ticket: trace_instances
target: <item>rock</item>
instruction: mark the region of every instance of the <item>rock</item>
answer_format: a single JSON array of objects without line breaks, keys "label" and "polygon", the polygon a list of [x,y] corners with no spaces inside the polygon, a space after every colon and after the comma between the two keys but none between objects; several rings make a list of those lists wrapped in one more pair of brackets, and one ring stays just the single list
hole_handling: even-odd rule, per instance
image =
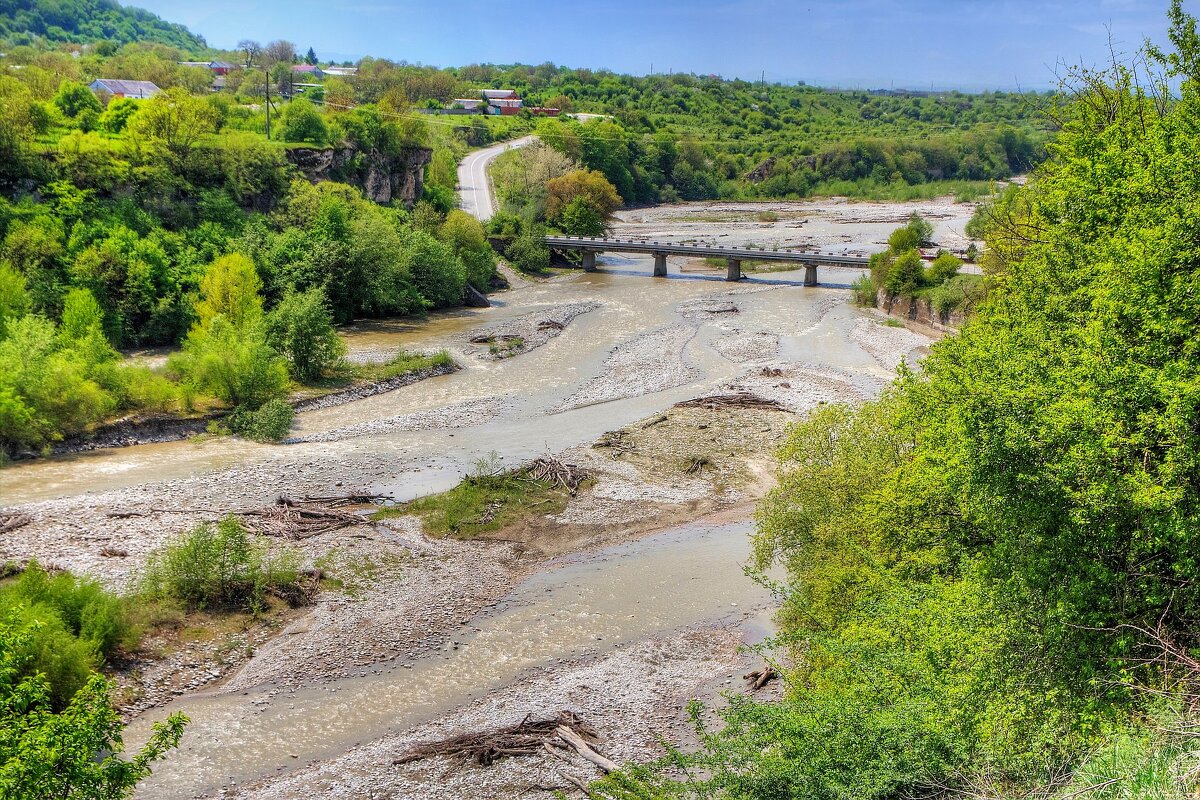
[{"label": "rock", "polygon": [[487,297],[468,283],[465,288],[463,301],[463,305],[468,307],[481,308],[491,307],[491,304]]},{"label": "rock", "polygon": [[300,147],[286,150],[288,159],[312,183],[334,180],[356,186],[376,203],[400,202],[410,209],[422,195],[424,166],[432,159],[432,150],[421,147],[402,147],[397,155],[391,156],[372,150],[362,152],[353,147],[341,146],[324,148]]}]

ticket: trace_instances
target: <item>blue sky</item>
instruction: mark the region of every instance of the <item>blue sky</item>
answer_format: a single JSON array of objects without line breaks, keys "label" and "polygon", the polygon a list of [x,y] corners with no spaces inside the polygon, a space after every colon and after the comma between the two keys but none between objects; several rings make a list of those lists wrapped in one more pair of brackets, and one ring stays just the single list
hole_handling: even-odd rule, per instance
[{"label": "blue sky", "polygon": [[[1095,65],[1106,60],[1110,33],[1118,50],[1130,54],[1146,37],[1164,41],[1166,0],[750,0],[511,0],[502,3],[479,0],[289,0],[280,3],[237,0],[126,0],[187,26],[218,47],[233,47],[239,39],[289,39],[302,50],[312,45],[322,58],[352,59],[364,54],[442,66],[472,63],[554,63],[642,74],[672,70],[756,79],[764,70],[768,80],[826,85],[875,87],[1042,88],[1053,84],[1055,65],[1061,62]],[[1188,10],[1200,14],[1200,0],[1187,1]]]}]

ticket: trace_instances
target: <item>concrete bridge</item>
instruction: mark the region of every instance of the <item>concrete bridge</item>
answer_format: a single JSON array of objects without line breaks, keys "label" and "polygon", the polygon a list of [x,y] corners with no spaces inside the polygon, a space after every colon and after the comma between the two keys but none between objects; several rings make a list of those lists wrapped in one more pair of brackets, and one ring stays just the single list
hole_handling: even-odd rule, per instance
[{"label": "concrete bridge", "polygon": [[727,267],[727,280],[736,281],[742,278],[741,264],[745,260],[783,262],[805,266],[804,286],[818,285],[817,272],[818,265],[849,268],[863,268],[869,265],[868,257],[838,255],[788,250],[767,250],[707,245],[679,244],[644,240],[555,236],[545,236],[545,243],[552,249],[582,252],[584,271],[596,270],[596,254],[602,252],[646,253],[654,256],[654,277],[667,276],[666,259],[668,255],[725,258]]}]

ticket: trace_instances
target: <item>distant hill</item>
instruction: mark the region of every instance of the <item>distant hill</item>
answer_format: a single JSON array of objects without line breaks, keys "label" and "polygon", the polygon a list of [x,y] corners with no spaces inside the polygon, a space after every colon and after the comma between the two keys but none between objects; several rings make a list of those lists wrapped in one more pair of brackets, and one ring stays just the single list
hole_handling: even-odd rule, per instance
[{"label": "distant hill", "polygon": [[26,43],[39,36],[53,41],[87,43],[106,40],[120,43],[135,42],[156,42],[191,52],[207,50],[206,40],[181,25],[167,22],[151,12],[139,8],[123,6],[114,0],[0,0],[0,38],[14,44]]}]

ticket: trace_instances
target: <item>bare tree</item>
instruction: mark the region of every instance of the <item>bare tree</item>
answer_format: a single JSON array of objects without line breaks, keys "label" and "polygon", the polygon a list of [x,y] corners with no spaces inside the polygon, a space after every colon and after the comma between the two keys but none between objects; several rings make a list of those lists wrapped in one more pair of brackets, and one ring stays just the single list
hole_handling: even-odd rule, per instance
[{"label": "bare tree", "polygon": [[246,61],[245,65],[248,69],[253,66],[255,60],[259,57],[262,52],[262,46],[256,41],[246,39],[238,42],[237,49],[241,51],[245,54]]},{"label": "bare tree", "polygon": [[264,53],[264,58],[268,65],[272,65],[278,63],[294,63],[296,60],[296,48],[294,44],[285,40],[275,40],[267,43]]}]

